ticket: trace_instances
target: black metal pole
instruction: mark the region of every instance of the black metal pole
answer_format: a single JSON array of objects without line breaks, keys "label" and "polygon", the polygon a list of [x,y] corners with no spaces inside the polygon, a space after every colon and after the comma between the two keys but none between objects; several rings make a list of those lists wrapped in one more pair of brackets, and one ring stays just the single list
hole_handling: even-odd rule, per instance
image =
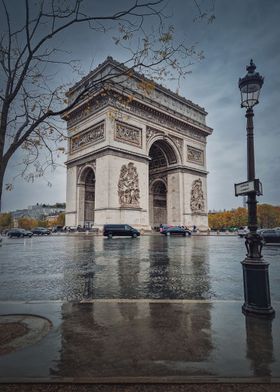
[{"label": "black metal pole", "polygon": [[[254,181],[255,177],[255,168],[254,145],[254,134],[253,121],[254,113],[252,108],[248,108],[246,112],[247,124],[247,177],[248,181]],[[248,209],[248,227],[251,232],[256,240],[257,233],[256,232],[258,227],[257,224],[257,205],[256,192],[250,192],[247,199]],[[257,241],[253,241],[249,249],[249,256],[252,258],[257,259],[261,258],[261,240],[259,237]]]},{"label": "black metal pole", "polygon": [[[248,193],[248,227],[250,232],[246,235],[246,239],[245,243],[247,251],[246,257],[242,263],[243,269],[244,297],[246,299],[242,308],[244,314],[249,315],[249,314],[261,317],[272,318],[275,316],[275,312],[271,305],[268,269],[269,265],[270,264],[264,261],[261,253],[263,244],[260,236],[257,232],[257,208],[256,191]],[[246,112],[247,124],[247,173],[248,181],[255,181],[254,135],[253,120],[254,113],[252,108],[248,108]]]}]

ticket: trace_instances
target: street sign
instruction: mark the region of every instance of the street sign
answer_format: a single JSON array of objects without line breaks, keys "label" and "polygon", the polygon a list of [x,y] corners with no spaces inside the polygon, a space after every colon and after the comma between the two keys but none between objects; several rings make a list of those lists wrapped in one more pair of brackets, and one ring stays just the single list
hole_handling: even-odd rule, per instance
[{"label": "street sign", "polygon": [[246,195],[250,193],[254,193],[255,192],[258,196],[263,194],[262,191],[262,185],[259,179],[255,179],[255,180],[243,182],[242,183],[234,184],[235,188],[235,196]]}]

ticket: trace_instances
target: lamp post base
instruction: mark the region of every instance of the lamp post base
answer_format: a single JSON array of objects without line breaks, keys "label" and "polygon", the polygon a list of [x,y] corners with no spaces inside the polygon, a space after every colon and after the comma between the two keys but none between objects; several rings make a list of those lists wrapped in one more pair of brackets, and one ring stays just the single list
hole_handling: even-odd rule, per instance
[{"label": "lamp post base", "polygon": [[242,307],[242,312],[246,315],[250,315],[258,317],[267,318],[271,319],[275,317],[275,311],[272,307],[270,297],[269,278],[268,271],[269,263],[265,262],[262,258],[254,258],[246,257],[244,261],[241,262],[243,269],[244,295],[245,301]]}]

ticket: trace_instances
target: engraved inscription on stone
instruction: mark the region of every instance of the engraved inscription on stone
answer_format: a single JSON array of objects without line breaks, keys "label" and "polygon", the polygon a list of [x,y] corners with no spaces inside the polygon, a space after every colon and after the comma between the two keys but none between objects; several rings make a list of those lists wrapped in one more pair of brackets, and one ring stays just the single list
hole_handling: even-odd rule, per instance
[{"label": "engraved inscription on stone", "polygon": [[119,202],[121,207],[134,207],[138,208],[139,206],[140,192],[139,187],[139,183],[137,170],[134,163],[130,162],[126,165],[122,165],[118,184],[118,188]]},{"label": "engraved inscription on stone", "polygon": [[115,140],[129,144],[142,148],[142,130],[133,126],[123,123],[117,121],[116,123],[115,130]]},{"label": "engraved inscription on stone", "polygon": [[204,157],[203,150],[198,149],[188,145],[187,148],[187,160],[194,163],[201,165],[204,165]]},{"label": "engraved inscription on stone", "polygon": [[191,196],[191,200],[190,203],[191,211],[195,213],[200,212],[204,212],[205,208],[204,196],[202,188],[202,182],[200,178],[192,182]]},{"label": "engraved inscription on stone", "polygon": [[71,152],[73,152],[89,145],[97,143],[105,139],[105,127],[104,123],[100,123],[100,124],[88,129],[81,134],[79,134],[71,138]]}]

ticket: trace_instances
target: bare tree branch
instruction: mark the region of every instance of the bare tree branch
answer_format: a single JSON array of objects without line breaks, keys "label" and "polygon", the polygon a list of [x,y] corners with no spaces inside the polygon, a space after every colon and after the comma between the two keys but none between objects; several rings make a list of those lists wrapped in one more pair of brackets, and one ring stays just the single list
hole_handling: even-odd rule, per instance
[{"label": "bare tree branch", "polygon": [[[9,12],[9,2],[1,0],[7,31],[0,38],[0,74],[1,78],[0,93],[0,203],[4,176],[8,162],[15,152],[21,147],[27,152],[24,173],[26,174],[27,166],[36,163],[39,171],[45,166],[39,162],[41,151],[48,151],[47,165],[55,165],[54,151],[60,148],[59,144],[67,137],[58,124],[59,117],[89,99],[91,94],[97,89],[114,83],[116,77],[130,78],[132,71],[139,71],[158,80],[176,75],[177,81],[189,73],[188,68],[194,59],[202,59],[202,54],[193,46],[187,46],[182,42],[176,42],[174,28],[165,24],[166,16],[163,12],[165,8],[164,0],[140,1],[136,0],[126,9],[102,15],[90,14],[84,10],[82,0],[59,2],[55,0],[42,0],[36,3],[31,0],[24,0],[25,12],[22,18],[21,24],[13,25],[14,18]],[[70,102],[65,101],[66,85],[53,86],[56,71],[54,65],[67,67],[78,75],[80,71],[77,61],[65,57],[69,55],[54,46],[54,38],[76,26],[87,25],[93,35],[100,31],[113,35],[113,25],[117,32],[114,42],[128,54],[126,60],[116,66],[105,76],[96,77],[92,82],[90,74],[82,80],[80,93]],[[200,19],[205,15],[198,0],[193,0]],[[150,19],[154,28],[148,27],[146,21]]]}]

